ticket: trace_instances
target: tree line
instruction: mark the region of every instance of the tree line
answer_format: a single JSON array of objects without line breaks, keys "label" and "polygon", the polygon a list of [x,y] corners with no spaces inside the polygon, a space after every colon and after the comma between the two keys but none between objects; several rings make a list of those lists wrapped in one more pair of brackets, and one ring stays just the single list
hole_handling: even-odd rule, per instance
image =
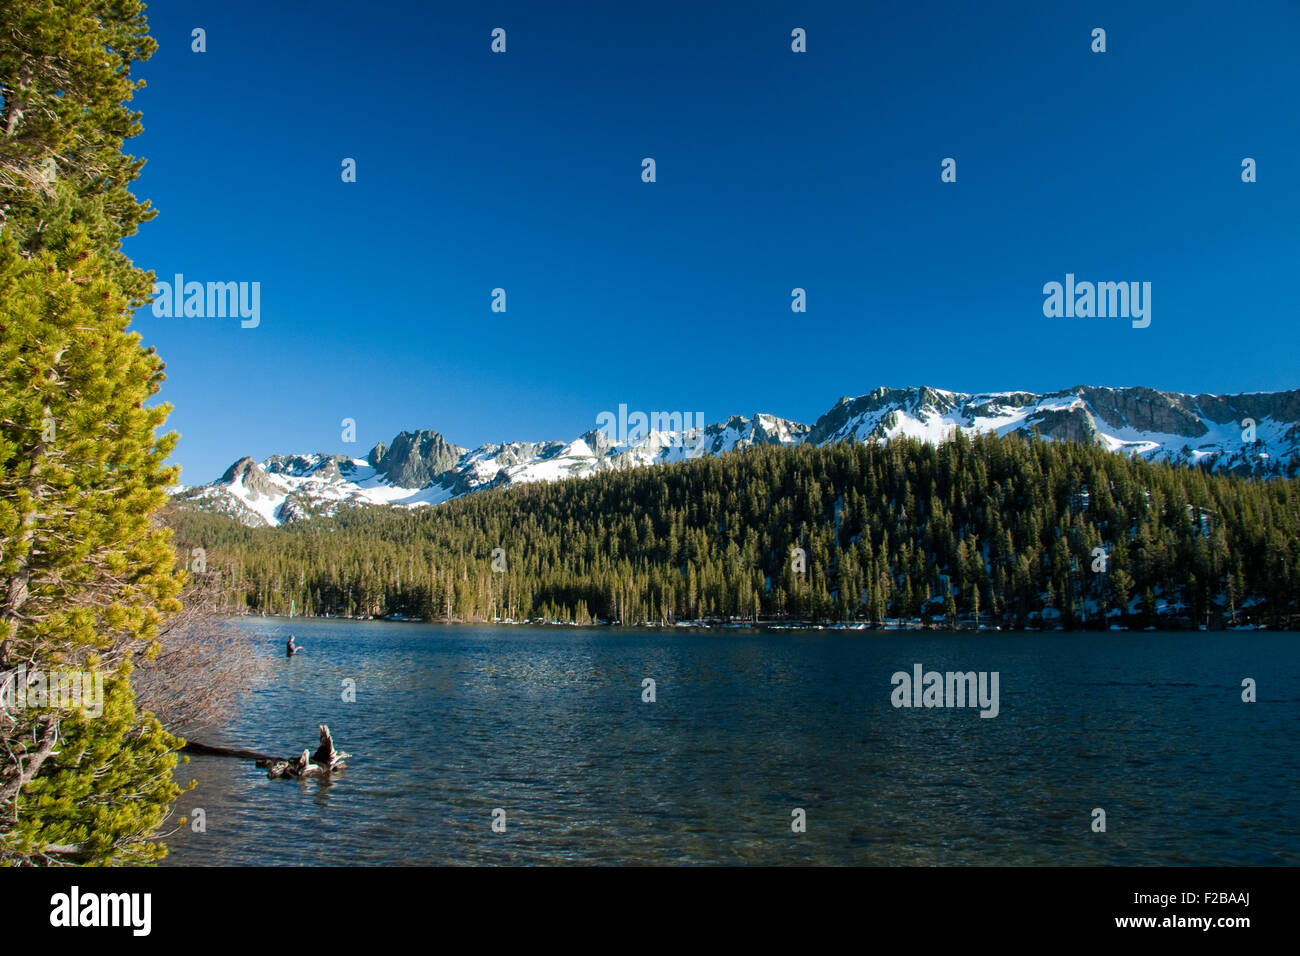
[{"label": "tree line", "polygon": [[1295,480],[1253,480],[1138,460],[1083,444],[961,433],[937,446],[909,439],[828,446],[767,446],[666,466],[602,473],[586,478],[494,489],[430,508],[343,507],[336,514],[275,528],[247,528],[224,516],[177,509],[167,515],[183,553],[202,547],[210,569],[223,575],[227,610],[274,614],[393,616],[445,621],[526,620],[667,624],[687,620],[850,622],[1083,628],[1295,625],[1300,582],[1300,501]]}]

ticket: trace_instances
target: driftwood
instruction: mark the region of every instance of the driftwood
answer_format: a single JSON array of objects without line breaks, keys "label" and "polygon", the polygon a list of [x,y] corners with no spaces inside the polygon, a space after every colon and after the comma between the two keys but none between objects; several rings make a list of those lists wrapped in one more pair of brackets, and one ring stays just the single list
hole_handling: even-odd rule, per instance
[{"label": "driftwood", "polygon": [[348,753],[335,750],[328,726],[319,724],[320,744],[313,755],[305,748],[298,757],[282,758],[247,750],[221,747],[188,741],[183,749],[188,752],[208,755],[233,757],[254,760],[258,768],[268,769],[268,779],[287,777],[327,777],[336,771],[346,768],[345,758],[351,757]]},{"label": "driftwood", "polygon": [[269,755],[242,749],[221,747],[188,740],[183,748],[185,752],[216,756],[223,756],[254,760],[272,760],[279,759]]},{"label": "driftwood", "polygon": [[314,755],[304,749],[298,757],[285,759],[265,758],[257,760],[256,766],[268,770],[267,778],[274,779],[284,777],[327,777],[336,771],[347,768],[344,759],[352,756],[347,753],[335,750],[328,726],[319,724],[320,743]]}]

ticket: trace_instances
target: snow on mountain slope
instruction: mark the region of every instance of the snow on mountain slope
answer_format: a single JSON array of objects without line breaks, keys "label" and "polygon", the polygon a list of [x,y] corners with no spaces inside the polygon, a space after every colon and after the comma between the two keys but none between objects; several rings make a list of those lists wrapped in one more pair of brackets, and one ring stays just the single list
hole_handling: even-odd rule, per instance
[{"label": "snow on mountain slope", "polygon": [[317,515],[332,514],[340,504],[357,505],[383,504],[409,506],[440,503],[456,496],[439,487],[405,488],[387,483],[367,461],[344,456],[301,455],[297,456],[274,456],[259,464],[249,457],[233,464],[222,477],[211,484],[180,489],[172,498],[179,503],[196,509],[226,513],[250,526],[277,525]]},{"label": "snow on mountain slope", "polygon": [[212,484],[175,489],[173,499],[182,506],[225,513],[250,526],[277,525],[355,505],[421,506],[438,504],[489,487],[587,476],[604,471],[677,462],[702,455],[717,455],[754,445],[878,441],[904,436],[938,444],[955,432],[1040,433],[1044,438],[1097,444],[1118,453],[1257,476],[1300,475],[1300,390],[1227,396],[1168,393],[1140,387],[1116,388],[1081,386],[1053,393],[1003,392],[971,395],[923,386],[915,388],[881,388],[857,398],[842,398],[811,427],[771,415],[737,416],[694,432],[654,430],[618,442],[597,428],[569,442],[511,442],[464,449],[427,430],[400,433],[390,445],[378,444],[364,460],[340,455],[275,455],[261,463],[243,457]]}]

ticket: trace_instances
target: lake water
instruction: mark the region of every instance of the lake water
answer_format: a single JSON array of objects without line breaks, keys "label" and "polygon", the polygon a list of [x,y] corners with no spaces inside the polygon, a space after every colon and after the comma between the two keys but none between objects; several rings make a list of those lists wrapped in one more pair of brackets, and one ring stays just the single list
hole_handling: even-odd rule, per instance
[{"label": "lake water", "polygon": [[[204,808],[207,832],[181,831],[169,838],[167,864],[540,864],[544,863],[747,864],[1166,864],[1243,865],[1300,863],[1300,635],[1250,632],[1170,634],[981,634],[465,627],[373,622],[264,619],[244,623],[275,661],[272,680],[250,692],[235,723],[200,740],[287,755],[318,746],[317,724],[329,724],[337,747],[355,755],[333,781],[268,780],[250,761],[196,756],[176,776],[200,783],[177,802],[177,816]],[[919,663],[927,670],[999,672],[999,714],[990,720],[971,708],[895,708],[891,675]],[[1241,682],[1254,678],[1259,702],[1243,704]],[[291,660],[282,655],[290,631],[305,650]],[[643,678],[655,679],[656,702],[642,702]],[[1106,833],[1091,830],[1094,807],[1106,812]],[[505,832],[493,832],[493,810],[505,810]],[[805,811],[806,832],[792,831],[795,809]],[[356,681],[356,702],[342,700],[346,680]]]}]

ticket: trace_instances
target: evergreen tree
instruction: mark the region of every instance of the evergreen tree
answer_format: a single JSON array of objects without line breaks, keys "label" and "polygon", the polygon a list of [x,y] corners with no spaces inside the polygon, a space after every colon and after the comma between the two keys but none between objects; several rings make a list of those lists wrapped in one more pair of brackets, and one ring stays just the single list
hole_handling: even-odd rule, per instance
[{"label": "evergreen tree", "polygon": [[162,363],[127,330],[132,308],[147,297],[151,278],[121,255],[120,241],[151,213],[128,192],[141,164],[120,152],[123,140],[139,131],[138,118],[124,107],[135,85],[128,68],[153,52],[138,2],[131,0],[8,0],[0,9],[0,443],[0,669],[9,680],[18,664],[47,673],[63,668],[101,672],[105,693],[103,716],[32,706],[0,718],[0,734],[8,751],[0,775],[0,862],[139,862],[166,852],[150,840],[178,792],[171,778],[177,744],[149,714],[137,714],[129,678],[133,655],[152,653],[161,621],[177,609],[181,582],[168,532],[153,519],[178,473],[164,465],[176,436],[154,437],[170,409],[145,405],[162,383]]}]

